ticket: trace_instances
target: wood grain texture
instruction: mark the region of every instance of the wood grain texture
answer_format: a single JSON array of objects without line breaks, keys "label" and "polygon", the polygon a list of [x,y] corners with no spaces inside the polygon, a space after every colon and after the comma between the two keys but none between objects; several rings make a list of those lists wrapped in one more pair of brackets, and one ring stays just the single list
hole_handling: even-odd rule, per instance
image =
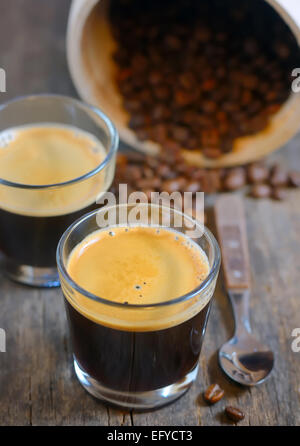
[{"label": "wood grain texture", "polygon": [[[217,364],[217,350],[233,333],[233,322],[230,306],[219,279],[200,362],[201,369],[197,382],[188,393],[174,404],[154,412],[141,413],[121,411],[107,407],[87,394],[76,380],[72,366],[71,349],[68,340],[66,322],[60,289],[44,291],[17,285],[0,275],[0,327],[7,331],[7,353],[0,353],[0,425],[176,425],[180,426],[201,425],[220,425],[229,423],[223,415],[223,407],[228,404],[241,407],[247,415],[240,425],[300,425],[300,353],[293,353],[291,349],[291,333],[294,327],[300,327],[300,191],[292,191],[285,203],[264,200],[258,201],[249,198],[245,199],[251,268],[252,284],[251,317],[253,329],[276,353],[275,371],[267,382],[256,388],[244,388],[234,384],[223,375]],[[17,95],[47,91],[71,95],[75,95],[69,76],[65,59],[64,36],[69,4],[69,0],[15,0],[11,2],[0,0],[0,66],[7,70],[7,93],[0,93],[1,102]],[[285,147],[272,156],[283,164],[300,169],[300,134]],[[203,399],[202,394],[206,387],[213,382],[218,382],[226,391],[226,397],[215,406],[207,406]],[[212,218],[208,225],[215,231]]]}]

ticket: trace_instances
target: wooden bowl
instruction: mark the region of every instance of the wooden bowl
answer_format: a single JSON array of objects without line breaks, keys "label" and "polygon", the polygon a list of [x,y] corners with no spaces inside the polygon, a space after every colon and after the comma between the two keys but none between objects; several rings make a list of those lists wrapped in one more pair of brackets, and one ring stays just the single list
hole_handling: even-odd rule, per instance
[{"label": "wooden bowl", "polygon": [[[153,154],[158,154],[161,146],[150,141],[142,142],[137,139],[134,133],[127,125],[128,115],[122,106],[122,99],[114,82],[116,67],[112,59],[115,43],[112,36],[109,22],[107,18],[108,0],[73,0],[70,12],[67,33],[67,54],[69,67],[72,78],[79,95],[86,101],[101,108],[111,119],[117,127],[122,141],[142,152]],[[189,162],[200,167],[221,167],[245,164],[259,159],[279,148],[289,140],[298,130],[300,126],[300,95],[291,91],[290,97],[277,113],[272,117],[269,126],[263,131],[254,135],[239,138],[235,142],[233,151],[215,160],[204,158],[200,151],[183,150],[184,155]],[[282,0],[268,0],[287,23],[296,37],[298,42],[300,41],[300,10],[299,5],[287,12],[286,5],[293,5],[290,0],[284,0],[285,8],[281,6]]]}]

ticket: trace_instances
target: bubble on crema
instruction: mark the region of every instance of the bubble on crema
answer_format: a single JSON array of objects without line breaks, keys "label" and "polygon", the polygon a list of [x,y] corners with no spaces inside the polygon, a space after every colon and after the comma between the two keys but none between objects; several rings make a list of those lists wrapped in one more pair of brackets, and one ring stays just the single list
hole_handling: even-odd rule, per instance
[{"label": "bubble on crema", "polygon": [[12,142],[15,137],[15,132],[14,132],[10,130],[9,131],[5,131],[0,133],[0,147],[3,148],[4,148]]}]

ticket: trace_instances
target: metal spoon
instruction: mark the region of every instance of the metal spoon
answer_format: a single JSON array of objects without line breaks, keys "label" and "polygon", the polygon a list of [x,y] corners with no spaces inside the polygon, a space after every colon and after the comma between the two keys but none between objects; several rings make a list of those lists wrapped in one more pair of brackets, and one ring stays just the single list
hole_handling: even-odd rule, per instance
[{"label": "metal spoon", "polygon": [[274,355],[272,351],[253,336],[249,319],[250,277],[250,269],[245,216],[242,199],[238,196],[226,194],[220,196],[215,205],[215,212],[217,228],[222,254],[223,269],[226,286],[234,314],[235,324],[235,332],[233,337],[219,349],[219,363],[224,372],[233,380],[243,385],[252,386],[262,383],[269,375],[274,365]]}]

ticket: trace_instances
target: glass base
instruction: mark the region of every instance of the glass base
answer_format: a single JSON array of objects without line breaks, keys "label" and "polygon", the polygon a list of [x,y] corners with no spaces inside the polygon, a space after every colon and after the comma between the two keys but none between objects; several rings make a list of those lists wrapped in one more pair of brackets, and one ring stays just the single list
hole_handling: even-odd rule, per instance
[{"label": "glass base", "polygon": [[74,358],[74,366],[77,377],[82,386],[91,394],[95,397],[113,405],[129,409],[147,410],[157,408],[167,404],[175,400],[180,397],[189,389],[196,378],[198,373],[199,364],[182,379],[178,382],[168,386],[151,391],[139,392],[123,392],[110,389],[104,386],[85,372],[79,365],[75,357]]},{"label": "glass base", "polygon": [[56,267],[34,267],[26,265],[22,265],[16,264],[10,261],[6,261],[5,269],[8,276],[15,281],[24,284],[31,286],[48,288],[52,287],[56,287],[60,286],[59,276]]}]

